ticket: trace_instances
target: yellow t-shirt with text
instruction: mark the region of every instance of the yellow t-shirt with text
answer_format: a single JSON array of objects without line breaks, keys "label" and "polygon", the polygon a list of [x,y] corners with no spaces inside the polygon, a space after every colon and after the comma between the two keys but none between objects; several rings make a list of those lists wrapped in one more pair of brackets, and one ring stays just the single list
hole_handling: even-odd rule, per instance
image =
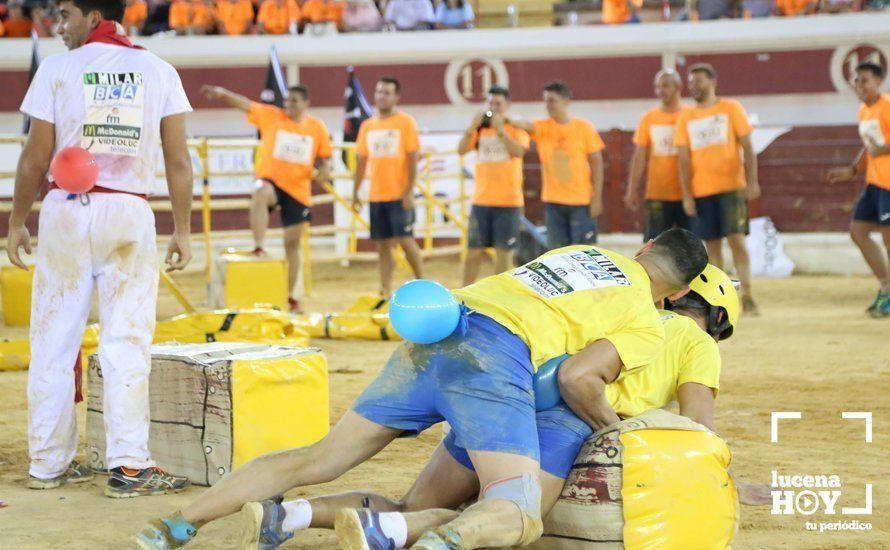
[{"label": "yellow t-shirt with text", "polygon": [[639,263],[618,253],[592,246],[576,245],[553,250],[516,269],[486,278],[466,287],[454,291],[454,295],[468,307],[493,319],[521,338],[530,347],[532,363],[536,368],[550,358],[565,354],[573,354],[600,339],[607,339],[617,348],[626,372],[653,362],[660,352],[664,339],[664,330],[659,313],[653,304],[649,276]]},{"label": "yellow t-shirt with text", "polygon": [[719,381],[722,364],[717,342],[690,318],[671,312],[661,311],[665,335],[665,342],[661,352],[653,363],[631,373],[606,386],[606,399],[621,418],[636,416],[650,409],[661,408],[677,399],[678,388],[683,384],[693,382],[712,388],[716,394],[719,389]]}]

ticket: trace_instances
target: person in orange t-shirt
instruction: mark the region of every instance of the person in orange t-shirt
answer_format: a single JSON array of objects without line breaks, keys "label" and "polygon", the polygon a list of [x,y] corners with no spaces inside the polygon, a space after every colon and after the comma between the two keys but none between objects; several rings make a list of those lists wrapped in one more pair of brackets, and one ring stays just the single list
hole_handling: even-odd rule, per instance
[{"label": "person in orange t-shirt", "polygon": [[815,0],[776,0],[776,9],[777,13],[783,16],[793,16],[814,14],[817,10],[818,6],[818,2]]},{"label": "person in orange t-shirt", "polygon": [[335,23],[338,29],[342,29],[343,23],[343,13],[345,10],[346,2],[341,0],[327,0],[325,6],[324,20]]},{"label": "person in orange t-shirt", "polygon": [[[867,310],[875,318],[890,318],[890,94],[882,93],[881,89],[885,74],[883,67],[873,62],[863,62],[857,66],[853,87],[858,97],[862,102],[859,112],[859,133],[864,146],[850,166],[830,170],[828,177],[831,183],[848,181],[853,179],[860,171],[864,171],[866,185],[855,207],[849,232],[878,281],[880,286],[876,298]],[[885,250],[870,237],[873,231],[881,232]]]},{"label": "person in orange t-shirt", "polygon": [[370,178],[370,235],[378,249],[381,284],[381,297],[388,299],[391,293],[392,274],[394,269],[393,247],[398,244],[403,250],[415,277],[422,278],[422,261],[419,248],[413,236],[413,228],[415,219],[414,200],[418,154],[420,148],[418,131],[415,119],[397,109],[401,88],[399,81],[391,77],[381,77],[376,84],[374,98],[377,114],[362,123],[356,141],[356,167],[354,181],[353,204],[357,213],[361,211],[360,189],[367,170]]},{"label": "person in orange t-shirt", "polygon": [[634,148],[624,203],[631,210],[636,211],[639,206],[638,185],[647,167],[644,242],[654,238],[665,230],[675,227],[689,229],[690,221],[683,209],[679,177],[677,152],[674,143],[674,130],[682,108],[680,94],[682,79],[675,69],[664,69],[657,73],[654,80],[655,94],[661,101],[661,105],[653,108],[643,115],[633,137]]},{"label": "person in orange t-shirt", "polygon": [[311,181],[329,181],[332,146],[328,130],[323,122],[308,113],[309,97],[307,88],[303,86],[291,86],[288,90],[283,109],[251,101],[245,97],[218,86],[203,86],[202,91],[208,99],[221,99],[230,106],[246,112],[248,122],[258,127],[261,135],[260,160],[256,168],[257,184],[251,200],[250,220],[255,244],[254,255],[264,255],[263,242],[269,222],[269,214],[272,209],[279,207],[284,234],[284,244],[288,267],[289,309],[293,312],[300,312],[296,286],[300,263],[300,245],[303,232],[311,219]]},{"label": "person in orange t-shirt", "polygon": [[640,23],[640,20],[637,14],[637,9],[642,6],[642,0],[603,0],[602,5],[602,24]]},{"label": "person in orange t-shirt", "polygon": [[300,10],[294,0],[264,0],[260,7],[257,18],[257,26],[260,33],[263,34],[278,35],[287,34],[293,24],[295,29],[300,20]]},{"label": "person in orange t-shirt", "polygon": [[301,11],[304,22],[309,23],[319,23],[325,21],[326,4],[324,0],[306,0],[302,5]]},{"label": "person in orange t-shirt", "polygon": [[135,35],[140,34],[147,18],[147,3],[143,0],[127,0],[124,15],[121,24],[126,29],[128,34]]},{"label": "person in orange t-shirt", "polygon": [[181,35],[205,35],[215,27],[216,19],[215,6],[209,0],[180,0],[173,3],[170,8],[169,23],[171,28]]},{"label": "person in orange t-shirt", "polygon": [[250,29],[254,16],[254,11],[253,6],[250,0],[220,0],[217,4],[217,10],[221,23],[219,30],[220,34],[231,35],[242,35],[250,33]]},{"label": "person in orange t-shirt", "polygon": [[524,121],[510,121],[515,125],[527,131],[535,142],[541,164],[542,180],[541,199],[545,206],[545,223],[547,230],[548,247],[552,249],[575,244],[595,244],[597,240],[597,217],[602,213],[603,169],[603,155],[604,144],[593,124],[569,115],[571,91],[567,84],[561,81],[552,81],[544,86],[544,99],[549,118],[536,120],[531,123]]},{"label": "person in orange t-shirt", "polygon": [[745,236],[748,231],[748,201],[758,199],[761,193],[758,179],[757,160],[751,138],[752,128],[745,110],[737,101],[716,96],[717,77],[714,68],[705,62],[689,67],[688,86],[696,105],[682,111],[676,124],[674,144],[678,148],[680,181],[684,211],[692,218],[692,229],[706,243],[711,263],[724,270],[722,244],[724,237],[728,241],[741,284],[743,310],[750,314],[757,314],[757,308],[752,296],[750,260],[745,242]]},{"label": "person in orange t-shirt", "polygon": [[513,251],[519,241],[521,211],[524,203],[522,191],[523,177],[522,169],[524,156],[529,149],[530,139],[528,133],[506,122],[507,112],[510,105],[510,91],[502,86],[493,86],[488,92],[488,111],[475,117],[459,142],[458,149],[460,155],[475,150],[475,189],[468,230],[468,250],[464,267],[463,286],[471,285],[478,277],[485,249],[491,247],[495,249],[495,273],[501,273],[513,267]]},{"label": "person in orange t-shirt", "polygon": [[31,19],[25,17],[22,4],[17,2],[8,4],[8,17],[4,23],[6,38],[26,38],[30,36],[33,27],[33,23]]}]

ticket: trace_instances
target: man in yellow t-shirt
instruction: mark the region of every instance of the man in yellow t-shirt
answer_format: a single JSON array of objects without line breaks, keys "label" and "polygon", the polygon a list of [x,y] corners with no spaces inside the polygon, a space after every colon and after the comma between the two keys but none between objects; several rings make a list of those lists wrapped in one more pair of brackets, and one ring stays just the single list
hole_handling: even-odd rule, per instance
[{"label": "man in yellow t-shirt", "polygon": [[378,250],[381,284],[380,293],[382,298],[390,298],[394,266],[393,249],[397,244],[402,248],[415,277],[422,278],[422,261],[419,248],[413,236],[415,219],[414,194],[418,156],[420,145],[416,121],[409,115],[397,109],[402,87],[397,79],[383,76],[376,84],[374,98],[377,113],[362,123],[356,141],[356,169],[354,177],[353,205],[356,211],[360,211],[361,203],[359,192],[367,171],[370,181],[370,238],[375,241]]},{"label": "man in yellow t-shirt", "polygon": [[633,137],[634,147],[624,204],[631,210],[635,211],[639,208],[638,185],[645,170],[647,174],[645,192],[645,215],[644,242],[673,227],[689,228],[690,222],[683,209],[679,177],[677,152],[674,143],[674,133],[677,121],[683,108],[680,96],[682,81],[678,72],[673,69],[664,69],[655,75],[655,93],[662,103],[645,113],[639,123]]},{"label": "man in yellow t-shirt", "polygon": [[376,454],[395,438],[417,434],[445,420],[453,429],[456,444],[468,451],[482,487],[480,500],[446,525],[424,535],[429,543],[441,548],[446,538],[458,541],[463,548],[498,547],[530,544],[542,533],[540,466],[533,386],[534,371],[549,358],[575,353],[560,366],[561,394],[573,411],[591,427],[601,428],[620,420],[605,398],[605,386],[656,360],[664,341],[664,326],[653,302],[668,298],[677,299],[689,291],[689,284],[708,265],[703,243],[689,231],[673,228],[644,246],[634,259],[588,245],[557,249],[511,272],[495,275],[453,292],[464,305],[459,325],[447,339],[426,346],[405,342],[392,355],[383,370],[325,438],[311,446],[264,455],[239,468],[182,511],[144,527],[156,539],[181,545],[175,534],[194,536],[196,526],[233,513],[244,505],[303,486],[332,480]]},{"label": "man in yellow t-shirt", "polygon": [[602,213],[603,169],[603,141],[591,123],[570,115],[569,108],[572,93],[567,84],[561,81],[551,81],[544,86],[544,100],[549,117],[545,119],[538,119],[530,123],[522,121],[510,121],[515,125],[527,131],[535,142],[541,164],[542,178],[541,199],[545,206],[545,221],[548,245],[551,249],[576,244],[594,244],[597,240],[597,217]]},{"label": "man in yellow t-shirt", "polygon": [[[890,94],[882,93],[881,88],[885,75],[883,67],[870,61],[857,65],[853,89],[862,102],[859,112],[859,133],[864,145],[850,167],[836,168],[829,173],[829,181],[833,183],[852,180],[859,172],[864,171],[866,185],[856,205],[850,227],[850,234],[880,284],[877,296],[867,310],[875,318],[890,317]],[[871,239],[871,234],[876,230],[882,235],[885,251]]]},{"label": "man in yellow t-shirt", "polygon": [[689,90],[696,104],[680,113],[675,131],[674,143],[678,150],[683,209],[692,219],[692,230],[705,241],[711,263],[723,268],[722,242],[725,237],[730,247],[734,264],[740,278],[743,312],[757,315],[757,308],[752,296],[750,260],[744,239],[748,231],[748,201],[758,199],[761,193],[758,179],[757,160],[751,139],[752,128],[745,110],[736,100],[716,97],[717,76],[713,67],[705,62],[690,66],[688,78]]},{"label": "man in yellow t-shirt", "polygon": [[256,170],[257,184],[251,199],[250,222],[255,244],[254,255],[264,256],[263,244],[271,210],[279,208],[284,232],[284,245],[288,268],[289,310],[296,313],[300,311],[297,285],[300,263],[300,245],[302,236],[311,219],[311,180],[326,181],[330,179],[330,160],[332,149],[329,133],[323,121],[308,114],[309,94],[306,86],[292,86],[288,90],[283,109],[251,101],[245,97],[218,86],[205,86],[201,89],[208,99],[222,99],[229,106],[246,112],[248,122],[260,129],[261,143]]},{"label": "man in yellow t-shirt", "polygon": [[[336,529],[339,540],[355,543],[364,541],[373,549],[373,542],[391,539],[395,548],[410,547],[427,530],[453,519],[459,514],[453,510],[479,494],[479,483],[469,453],[456,443],[456,434],[450,431],[436,449],[424,469],[406,495],[397,502],[379,494],[360,491],[282,502],[270,500],[248,506],[246,539],[269,543],[288,540],[298,531],[308,528]],[[649,366],[606,386],[607,401],[622,419],[678,401],[681,414],[715,431],[712,407],[719,388],[721,361],[717,341],[731,337],[738,320],[739,298],[728,276],[716,267],[708,266],[690,285],[691,293],[667,306],[672,310],[660,312],[666,339],[659,357]],[[546,515],[559,496],[580,447],[592,431],[563,404],[536,414],[541,453],[542,515]],[[760,505],[770,502],[769,488],[735,479],[743,504]],[[286,516],[287,522],[275,521]]]},{"label": "man in yellow t-shirt", "polygon": [[463,285],[469,285],[477,279],[485,249],[493,247],[495,251],[495,273],[502,273],[513,266],[513,251],[519,240],[521,211],[524,203],[522,191],[523,175],[522,170],[523,158],[529,147],[528,133],[506,122],[506,118],[510,103],[510,91],[500,86],[493,86],[488,93],[488,111],[475,117],[459,142],[458,149],[459,154],[476,151],[474,183],[475,187],[468,231],[468,250],[464,268]]}]

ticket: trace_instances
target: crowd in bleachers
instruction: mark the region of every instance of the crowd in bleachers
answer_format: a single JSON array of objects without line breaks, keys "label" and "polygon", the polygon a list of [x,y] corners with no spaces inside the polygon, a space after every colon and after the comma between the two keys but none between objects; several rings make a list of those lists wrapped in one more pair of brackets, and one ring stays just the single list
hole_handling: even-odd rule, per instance
[{"label": "crowd in bleachers", "polygon": [[[297,34],[302,33],[401,31],[474,27],[475,17],[472,0],[126,0],[127,5],[124,25],[130,35],[152,35],[162,33],[181,35]],[[706,20],[743,17],[794,16],[822,13],[890,9],[890,0],[688,0],[678,20]],[[0,0],[0,36],[18,38],[30,36],[32,29],[41,37],[54,36],[58,10],[51,0]],[[640,21],[639,12],[643,7],[643,0],[601,0],[602,24],[636,23]]]},{"label": "crowd in bleachers", "polygon": [[[358,32],[423,30],[441,28],[471,28],[475,17],[471,3],[467,0],[128,0],[123,25],[131,35],[151,35],[161,33],[191,35],[296,34],[316,30],[324,32]],[[28,37],[33,29],[41,36],[54,36],[56,8],[47,0],[1,0],[0,5],[0,34],[9,37]]]}]

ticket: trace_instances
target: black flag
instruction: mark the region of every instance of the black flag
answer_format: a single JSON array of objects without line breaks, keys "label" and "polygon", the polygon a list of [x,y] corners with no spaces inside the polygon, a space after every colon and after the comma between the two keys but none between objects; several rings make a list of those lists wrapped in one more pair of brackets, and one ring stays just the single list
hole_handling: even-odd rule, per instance
[{"label": "black flag", "polygon": [[[28,83],[30,84],[36,74],[40,61],[38,42],[38,35],[35,29],[31,31],[32,42],[32,52]],[[29,133],[30,125],[30,117],[26,114],[24,117],[23,130],[23,134],[26,135]]]},{"label": "black flag", "polygon": [[348,80],[344,94],[345,107],[344,126],[344,134],[343,138],[345,142],[355,142],[360,127],[363,122],[372,115],[372,110],[370,105],[364,94],[361,86],[354,72],[353,66],[348,68]]},{"label": "black flag", "polygon": [[260,100],[264,103],[270,104],[279,107],[283,107],[284,99],[287,93],[287,89],[281,68],[281,66],[275,46],[270,47],[269,61],[264,88],[260,96]]}]

